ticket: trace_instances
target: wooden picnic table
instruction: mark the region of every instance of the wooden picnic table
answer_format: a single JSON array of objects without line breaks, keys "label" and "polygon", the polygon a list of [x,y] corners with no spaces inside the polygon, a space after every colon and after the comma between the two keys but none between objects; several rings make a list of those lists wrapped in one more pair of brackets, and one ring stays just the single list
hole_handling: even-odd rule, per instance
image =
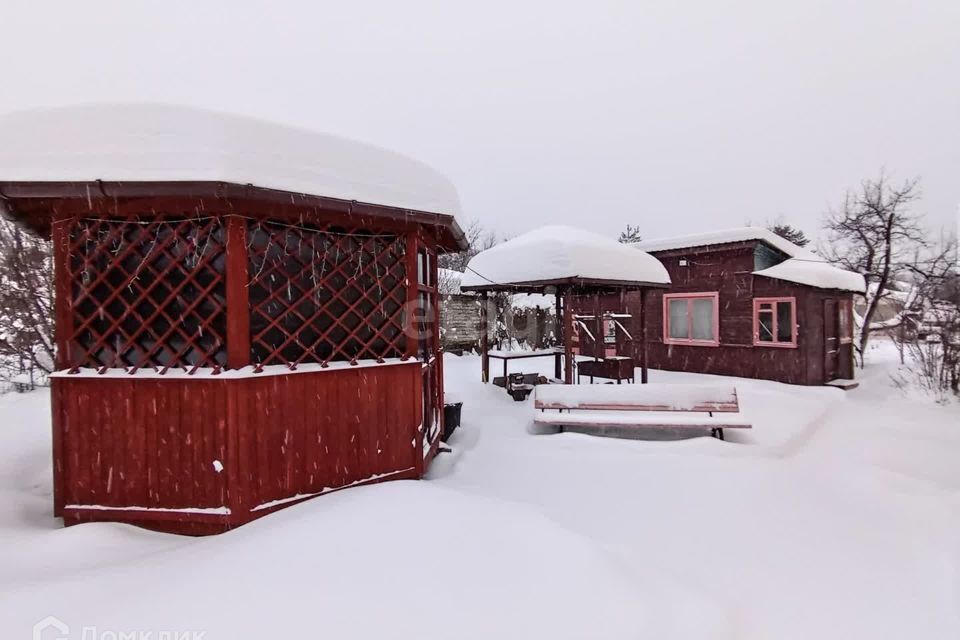
[{"label": "wooden picnic table", "polygon": [[511,360],[555,356],[555,369],[560,370],[561,359],[564,354],[563,349],[557,348],[546,349],[527,351],[514,351],[494,350],[488,351],[488,357],[503,360],[503,374],[505,385],[508,374],[508,365]]}]

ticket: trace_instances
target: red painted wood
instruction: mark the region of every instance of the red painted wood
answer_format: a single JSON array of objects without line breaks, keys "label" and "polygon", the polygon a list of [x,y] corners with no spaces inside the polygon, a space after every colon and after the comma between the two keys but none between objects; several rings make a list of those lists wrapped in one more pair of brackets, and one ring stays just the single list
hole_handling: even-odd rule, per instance
[{"label": "red painted wood", "polygon": [[[63,486],[63,435],[64,423],[62,401],[60,396],[52,394],[51,410],[52,418],[52,445],[53,493],[54,499],[53,512],[56,517],[62,516],[64,503]],[[57,382],[53,381],[51,386],[55,386]]]},{"label": "red painted wood", "polygon": [[[766,379],[795,384],[821,385],[830,377],[824,373],[824,300],[852,300],[852,294],[838,291],[825,290],[753,275],[755,241],[654,253],[670,274],[672,285],[665,293],[718,292],[719,346],[712,347],[684,344],[665,344],[663,340],[663,290],[651,290],[644,294],[637,292],[627,292],[624,311],[632,315],[631,332],[636,336],[641,334],[641,304],[645,299],[647,339],[633,342],[634,355],[641,362],[646,351],[650,368]],[[796,299],[797,348],[768,348],[753,346],[753,298],[775,298],[791,297]],[[838,353],[842,363],[852,362],[852,345],[843,344]],[[617,308],[617,301],[610,299],[611,308]],[[688,260],[685,266],[680,265],[681,258]]]},{"label": "red painted wood", "polygon": [[569,289],[565,288],[562,293],[563,301],[563,328],[564,350],[564,380],[566,384],[573,384],[573,353],[572,349],[573,327],[573,316],[572,297]]},{"label": "red painted wood", "polygon": [[406,234],[405,245],[405,280],[406,288],[404,322],[404,331],[406,339],[404,356],[413,357],[417,354],[417,331],[416,327],[417,315],[415,311],[417,307],[417,235],[413,232]]},{"label": "red painted wood", "polygon": [[238,216],[229,216],[227,220],[226,259],[226,321],[227,367],[234,370],[250,364],[250,323],[248,281],[248,257],[246,241],[246,221]]},{"label": "red painted wood", "polygon": [[[77,474],[68,473],[66,521],[119,520],[186,533],[205,533],[197,529],[236,526],[263,514],[252,510],[257,505],[369,481],[385,473],[415,478],[423,461],[422,452],[412,445],[420,422],[420,362],[406,364],[236,379],[163,379],[64,377],[54,379],[54,402],[65,419],[79,418],[64,443],[63,461],[75,460]],[[232,511],[227,518],[196,513],[91,511],[72,509],[68,505],[93,505],[174,509],[208,509],[226,506]],[[224,463],[224,473],[214,471],[213,460]],[[121,490],[120,471],[126,477]]]}]

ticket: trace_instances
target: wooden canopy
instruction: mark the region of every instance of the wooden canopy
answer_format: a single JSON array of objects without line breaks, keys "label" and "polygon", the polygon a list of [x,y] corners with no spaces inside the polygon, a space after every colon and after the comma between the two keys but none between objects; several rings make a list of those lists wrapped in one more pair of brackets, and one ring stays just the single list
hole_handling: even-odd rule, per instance
[{"label": "wooden canopy", "polygon": [[472,285],[461,289],[481,293],[480,341],[482,361],[482,379],[485,383],[490,381],[489,369],[488,292],[502,292],[555,294],[556,300],[555,312],[563,346],[563,370],[561,374],[560,352],[558,352],[555,365],[555,377],[563,379],[566,384],[573,384],[573,323],[572,296],[593,296],[596,309],[595,317],[599,320],[602,315],[599,310],[600,296],[628,291],[640,291],[640,351],[641,383],[648,383],[648,372],[646,350],[646,334],[647,318],[645,299],[646,290],[653,288],[668,288],[666,284],[643,282],[619,281],[585,278],[562,278],[553,280],[503,283],[490,283],[486,285]]}]

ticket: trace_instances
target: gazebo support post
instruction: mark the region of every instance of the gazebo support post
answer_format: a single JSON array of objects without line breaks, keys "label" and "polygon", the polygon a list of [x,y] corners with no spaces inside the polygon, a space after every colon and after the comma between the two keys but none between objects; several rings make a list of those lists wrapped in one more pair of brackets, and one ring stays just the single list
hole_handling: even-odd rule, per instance
[{"label": "gazebo support post", "polygon": [[647,293],[647,289],[641,289],[639,294],[640,298],[640,354],[641,376],[641,384],[648,384],[647,340],[647,316],[645,299]]},{"label": "gazebo support post", "polygon": [[227,360],[226,364],[228,369],[239,369],[249,364],[251,360],[250,329],[250,308],[248,284],[248,258],[246,240],[246,223],[243,217],[232,215],[226,218],[227,235],[226,242],[226,317],[227,321],[226,332]]},{"label": "gazebo support post", "polygon": [[488,328],[488,292],[481,292],[480,301],[481,306],[480,313],[480,341],[482,372],[482,383],[489,383],[489,351]]},{"label": "gazebo support post", "polygon": [[605,346],[603,328],[603,321],[601,309],[601,300],[599,291],[594,293],[594,306],[595,328],[594,353],[595,361],[601,360],[604,354]]},{"label": "gazebo support post", "polygon": [[571,300],[571,292],[569,287],[563,288],[563,327],[564,349],[564,382],[569,385],[573,384],[573,351],[572,347],[573,325],[573,316]]},{"label": "gazebo support post", "polygon": [[[565,341],[563,326],[562,302],[561,293],[558,288],[555,293],[555,321],[554,325],[557,339],[562,345]],[[562,354],[558,351],[555,356],[555,365],[554,378],[559,381],[562,376]]]}]

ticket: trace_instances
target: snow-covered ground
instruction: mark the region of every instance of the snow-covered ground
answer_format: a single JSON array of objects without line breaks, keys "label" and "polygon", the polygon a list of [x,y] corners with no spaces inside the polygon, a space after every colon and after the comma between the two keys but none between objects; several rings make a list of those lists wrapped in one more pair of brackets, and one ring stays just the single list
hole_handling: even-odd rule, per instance
[{"label": "snow-covered ground", "polygon": [[[95,524],[63,529],[50,517],[49,402],[46,392],[0,396],[0,638],[30,638],[33,623],[51,614],[70,624],[73,639],[84,626],[108,633],[205,631],[206,640],[254,638],[555,638],[946,639],[960,636],[960,405],[941,407],[922,397],[905,397],[889,382],[896,355],[882,343],[874,352],[860,388],[851,392],[735,379],[741,401],[755,428],[723,442],[708,438],[668,441],[617,440],[571,433],[532,435],[532,403],[514,403],[501,389],[480,384],[477,357],[446,357],[447,386],[464,401],[462,426],[423,482],[405,481],[348,490],[298,505],[225,535],[195,539],[151,533],[123,525]],[[716,382],[709,376],[653,372],[652,382]]]}]

